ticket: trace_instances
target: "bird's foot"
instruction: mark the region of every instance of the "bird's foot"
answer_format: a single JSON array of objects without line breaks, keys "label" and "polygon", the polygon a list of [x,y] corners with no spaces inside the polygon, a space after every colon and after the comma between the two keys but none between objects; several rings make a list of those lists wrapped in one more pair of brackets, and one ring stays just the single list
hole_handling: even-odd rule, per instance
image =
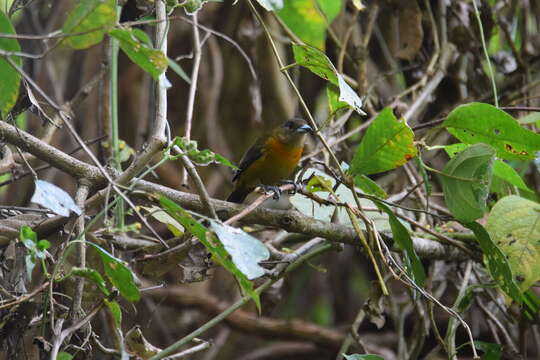
[{"label": "bird's foot", "polygon": [[302,187],[301,184],[298,183],[293,180],[284,180],[280,181],[281,186],[282,185],[289,185],[289,184],[294,186],[294,188],[288,191],[288,194],[293,195],[300,191]]},{"label": "bird's foot", "polygon": [[273,192],[273,199],[278,201],[281,195],[281,188],[280,190],[279,186],[265,185],[261,185],[261,187],[265,193],[268,193]]}]

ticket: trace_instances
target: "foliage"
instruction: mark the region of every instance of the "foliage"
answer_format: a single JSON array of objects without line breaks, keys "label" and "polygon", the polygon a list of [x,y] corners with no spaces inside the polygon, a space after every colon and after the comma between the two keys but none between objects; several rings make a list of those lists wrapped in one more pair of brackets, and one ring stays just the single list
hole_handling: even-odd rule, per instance
[{"label": "foliage", "polygon": [[[7,115],[16,102],[19,94],[19,87],[21,79],[19,72],[14,69],[6,60],[5,56],[0,57],[0,77],[2,80],[0,83],[0,114],[3,120]],[[0,38],[0,50],[3,52],[18,52],[21,50],[18,42],[16,39],[4,38]],[[0,11],[0,33],[11,34],[15,34],[15,31],[9,19],[4,12]],[[20,56],[10,56],[11,61],[20,67],[22,63]]]},{"label": "foliage", "polygon": [[[44,358],[68,359],[101,356],[97,351],[154,359],[183,356],[208,349],[213,340],[222,359],[253,358],[262,351],[284,351],[283,358],[298,356],[298,348],[314,359],[338,358],[349,360],[377,360],[385,358],[418,358],[428,353],[440,358],[472,357],[497,360],[509,351],[519,353],[539,315],[540,299],[533,290],[540,280],[537,258],[540,252],[540,116],[537,96],[539,67],[534,41],[539,26],[531,3],[517,8],[487,0],[479,10],[472,2],[397,2],[313,0],[247,0],[236,3],[200,0],[134,1],[34,1],[0,1],[0,174],[3,178],[0,213],[0,352],[13,359],[32,353]],[[248,197],[249,207],[214,200],[229,192],[233,163],[257,136],[298,113],[317,131],[306,142],[303,159],[295,176],[297,187],[277,199]],[[208,332],[223,322],[237,332],[267,340],[241,342],[227,332]],[[279,157],[267,152],[265,137],[262,155],[278,170]],[[493,327],[489,311],[502,323]],[[447,336],[442,340],[438,331],[447,328]],[[188,160],[190,171],[178,168]],[[30,188],[21,178],[31,176]],[[136,326],[125,333],[127,322]],[[474,318],[474,334],[468,325]]]}]

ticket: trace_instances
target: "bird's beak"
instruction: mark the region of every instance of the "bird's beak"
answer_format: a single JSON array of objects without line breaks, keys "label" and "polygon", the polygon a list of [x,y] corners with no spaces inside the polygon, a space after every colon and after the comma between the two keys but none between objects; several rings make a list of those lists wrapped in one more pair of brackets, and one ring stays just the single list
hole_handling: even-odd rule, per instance
[{"label": "bird's beak", "polygon": [[301,133],[313,133],[313,129],[308,125],[303,125],[299,127],[294,131]]}]

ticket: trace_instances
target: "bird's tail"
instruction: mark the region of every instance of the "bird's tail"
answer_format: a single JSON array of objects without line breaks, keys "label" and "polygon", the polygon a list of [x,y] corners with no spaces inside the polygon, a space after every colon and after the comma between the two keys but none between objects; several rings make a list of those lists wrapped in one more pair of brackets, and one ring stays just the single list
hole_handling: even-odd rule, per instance
[{"label": "bird's tail", "polygon": [[250,192],[249,190],[243,187],[236,187],[238,188],[234,189],[232,193],[228,196],[227,201],[229,202],[238,203],[242,203]]}]

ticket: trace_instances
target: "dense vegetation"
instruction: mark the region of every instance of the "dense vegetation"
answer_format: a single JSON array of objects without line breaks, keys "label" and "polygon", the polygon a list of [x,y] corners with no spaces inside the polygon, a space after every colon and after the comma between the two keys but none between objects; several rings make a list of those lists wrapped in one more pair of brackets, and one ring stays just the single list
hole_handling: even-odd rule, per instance
[{"label": "dense vegetation", "polygon": [[[244,0],[233,1],[172,0],[0,0],[0,358],[11,359],[163,359],[446,359],[535,359],[540,357],[539,296],[535,287],[540,277],[540,134],[540,1],[390,0]],[[294,184],[280,186],[292,206],[288,211],[268,208],[274,194],[261,192],[250,206],[225,203],[235,165],[257,136],[295,115],[304,118],[316,132],[309,139]]]}]

